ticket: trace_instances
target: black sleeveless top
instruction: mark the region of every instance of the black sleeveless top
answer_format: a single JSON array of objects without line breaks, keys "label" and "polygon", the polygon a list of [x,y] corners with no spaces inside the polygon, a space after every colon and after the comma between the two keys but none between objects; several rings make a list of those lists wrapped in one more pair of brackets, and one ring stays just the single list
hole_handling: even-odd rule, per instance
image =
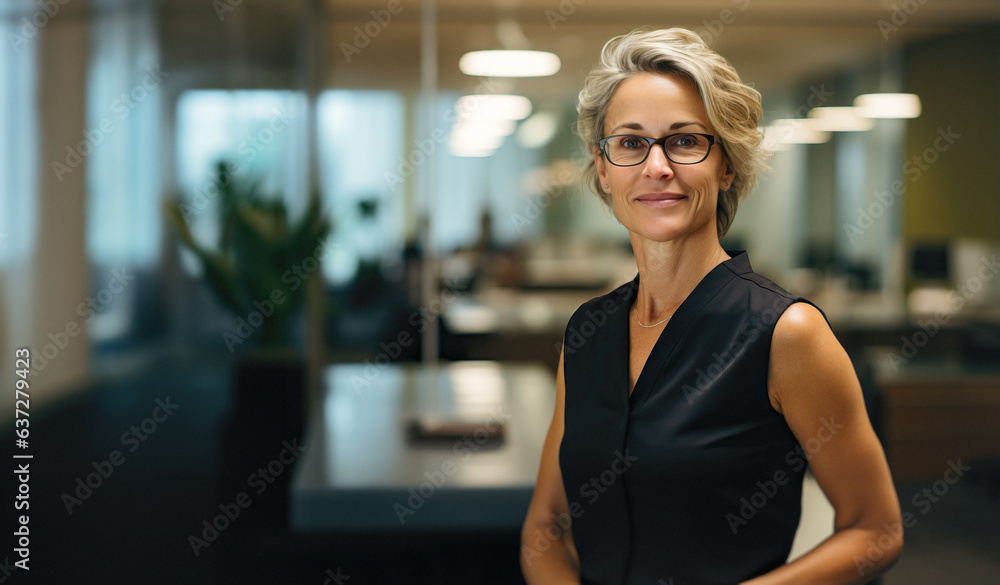
[{"label": "black sleeveless top", "polygon": [[730,252],[735,256],[712,269],[678,308],[656,342],[629,396],[629,313],[640,277],[582,305],[569,320],[564,341],[565,427],[559,458],[584,585],[732,585],[785,564],[799,522],[805,457],[783,417],[770,405],[767,386],[770,345],[775,322],[789,305],[800,300],[752,270],[746,252]]}]

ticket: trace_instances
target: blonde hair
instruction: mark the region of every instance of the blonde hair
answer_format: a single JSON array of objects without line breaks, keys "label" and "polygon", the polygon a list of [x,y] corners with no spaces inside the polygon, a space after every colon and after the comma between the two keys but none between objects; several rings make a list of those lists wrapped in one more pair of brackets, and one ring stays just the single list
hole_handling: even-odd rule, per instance
[{"label": "blonde hair", "polygon": [[603,127],[610,102],[619,85],[625,80],[642,73],[674,74],[691,82],[701,97],[724,152],[736,173],[730,189],[719,192],[717,211],[717,230],[720,238],[725,235],[733,221],[739,203],[752,189],[759,173],[767,168],[766,163],[769,154],[761,148],[762,134],[758,128],[762,118],[761,95],[757,90],[743,83],[730,63],[710,48],[695,33],[683,28],[660,30],[645,27],[611,39],[603,48],[600,62],[587,77],[579,95],[577,129],[590,159],[583,175],[606,204],[611,205],[611,197],[602,190],[592,154],[598,151],[598,142],[603,136]]}]

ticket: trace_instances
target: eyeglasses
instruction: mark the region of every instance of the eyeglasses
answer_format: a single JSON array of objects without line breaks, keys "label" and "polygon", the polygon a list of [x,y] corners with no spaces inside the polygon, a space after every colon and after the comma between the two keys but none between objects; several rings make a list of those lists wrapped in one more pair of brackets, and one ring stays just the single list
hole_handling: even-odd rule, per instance
[{"label": "eyeglasses", "polygon": [[668,160],[676,164],[688,165],[700,163],[707,158],[715,141],[714,135],[695,133],[678,133],[655,139],[638,135],[623,134],[605,137],[598,142],[599,148],[609,162],[616,166],[633,166],[641,164],[647,159],[653,145],[660,144]]}]

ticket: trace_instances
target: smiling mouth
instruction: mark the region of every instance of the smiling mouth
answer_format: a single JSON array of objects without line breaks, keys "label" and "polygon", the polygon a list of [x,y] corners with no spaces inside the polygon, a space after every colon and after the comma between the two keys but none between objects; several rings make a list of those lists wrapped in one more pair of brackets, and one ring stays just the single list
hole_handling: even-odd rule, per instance
[{"label": "smiling mouth", "polygon": [[649,207],[669,207],[677,204],[686,199],[685,195],[673,193],[659,193],[655,194],[648,194],[637,197],[635,200]]}]

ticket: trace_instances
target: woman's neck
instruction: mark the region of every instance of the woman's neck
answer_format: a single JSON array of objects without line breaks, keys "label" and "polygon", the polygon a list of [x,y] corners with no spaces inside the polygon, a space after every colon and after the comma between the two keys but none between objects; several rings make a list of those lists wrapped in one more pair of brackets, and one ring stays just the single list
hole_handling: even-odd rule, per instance
[{"label": "woman's neck", "polygon": [[652,241],[634,233],[630,234],[640,279],[636,308],[639,319],[643,322],[653,322],[673,313],[683,301],[704,277],[719,264],[730,258],[723,249],[714,233],[709,237],[693,235],[665,242]]}]

